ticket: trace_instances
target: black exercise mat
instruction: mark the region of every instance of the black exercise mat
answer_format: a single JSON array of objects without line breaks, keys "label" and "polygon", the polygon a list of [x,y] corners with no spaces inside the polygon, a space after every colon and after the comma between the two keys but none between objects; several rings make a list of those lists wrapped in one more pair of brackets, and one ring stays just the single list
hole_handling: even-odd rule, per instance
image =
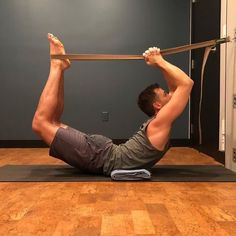
[{"label": "black exercise mat", "polygon": [[[100,182],[104,182],[111,181],[110,177],[106,177],[101,175],[95,175],[87,174],[83,173],[76,169],[67,165],[7,165],[0,168],[0,181],[3,182]],[[157,165],[151,169],[152,177],[149,181],[160,182],[236,182],[236,173],[229,170],[220,165]]]}]

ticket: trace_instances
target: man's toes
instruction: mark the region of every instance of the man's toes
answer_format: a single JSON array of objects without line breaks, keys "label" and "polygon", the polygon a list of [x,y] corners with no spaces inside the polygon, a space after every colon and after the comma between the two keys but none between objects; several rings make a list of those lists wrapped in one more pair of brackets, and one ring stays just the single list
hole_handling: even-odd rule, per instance
[{"label": "man's toes", "polygon": [[48,34],[48,40],[53,43],[53,36]]},{"label": "man's toes", "polygon": [[49,33],[48,34],[48,39],[52,39],[53,38],[53,34]]},{"label": "man's toes", "polygon": [[63,47],[63,45],[57,38],[55,41],[58,46]]},{"label": "man's toes", "polygon": [[63,46],[63,45],[59,40],[57,37],[53,36],[52,38],[52,42],[56,45],[59,46]]},{"label": "man's toes", "polygon": [[58,39],[54,38],[49,38],[49,40],[52,44],[56,46],[63,47],[63,45]]},{"label": "man's toes", "polygon": [[63,44],[58,40],[55,40],[54,43],[55,45],[61,48],[63,48]]},{"label": "man's toes", "polygon": [[50,33],[48,33],[48,39],[51,41],[55,41],[53,42],[58,41],[59,41],[57,37]]}]

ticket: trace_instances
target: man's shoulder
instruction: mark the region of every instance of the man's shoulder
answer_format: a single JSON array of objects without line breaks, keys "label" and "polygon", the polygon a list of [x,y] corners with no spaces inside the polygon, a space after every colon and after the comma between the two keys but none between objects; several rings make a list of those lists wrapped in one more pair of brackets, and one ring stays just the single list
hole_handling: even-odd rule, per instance
[{"label": "man's shoulder", "polygon": [[154,147],[161,151],[164,150],[165,147],[169,139],[170,134],[171,130],[171,125],[158,125],[155,123],[155,119],[149,123],[149,124],[146,130],[146,133],[147,137],[151,143]]},{"label": "man's shoulder", "polygon": [[155,118],[155,116],[151,117],[145,121],[144,122],[140,127],[140,129],[145,131],[149,125]]},{"label": "man's shoulder", "polygon": [[172,126],[173,125],[168,122],[165,122],[161,120],[157,119],[159,118],[157,117],[153,119],[152,119],[147,126],[147,128],[145,129],[147,129],[153,133],[162,132],[163,130],[167,130],[171,129]]}]

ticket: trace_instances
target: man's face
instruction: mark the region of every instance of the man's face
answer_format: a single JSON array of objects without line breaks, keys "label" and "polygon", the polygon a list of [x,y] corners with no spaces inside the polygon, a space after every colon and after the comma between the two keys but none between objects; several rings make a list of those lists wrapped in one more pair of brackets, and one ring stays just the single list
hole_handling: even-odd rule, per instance
[{"label": "man's face", "polygon": [[164,105],[168,103],[171,98],[171,95],[161,88],[158,88],[153,91],[157,94],[158,99],[157,100],[154,104],[154,105],[157,109],[161,109]]}]

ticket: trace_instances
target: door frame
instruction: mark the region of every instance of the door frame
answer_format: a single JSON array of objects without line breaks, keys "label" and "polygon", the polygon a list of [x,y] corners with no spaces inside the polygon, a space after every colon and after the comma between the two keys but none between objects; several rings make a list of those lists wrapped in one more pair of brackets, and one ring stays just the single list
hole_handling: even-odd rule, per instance
[{"label": "door frame", "polygon": [[[221,109],[222,113],[220,117],[222,120],[225,119],[225,124],[223,121],[221,124],[220,142],[225,134],[225,167],[235,172],[236,172],[236,155],[234,159],[234,149],[236,153],[236,110],[233,105],[234,104],[233,99],[236,94],[236,42],[235,38],[232,42],[221,46],[221,62],[220,66],[221,72],[221,76],[220,78],[222,82],[221,93],[222,100]],[[236,4],[235,0],[221,0],[221,35],[225,36],[223,35],[230,36],[232,40],[236,35],[236,17],[235,13],[236,9]]]}]

